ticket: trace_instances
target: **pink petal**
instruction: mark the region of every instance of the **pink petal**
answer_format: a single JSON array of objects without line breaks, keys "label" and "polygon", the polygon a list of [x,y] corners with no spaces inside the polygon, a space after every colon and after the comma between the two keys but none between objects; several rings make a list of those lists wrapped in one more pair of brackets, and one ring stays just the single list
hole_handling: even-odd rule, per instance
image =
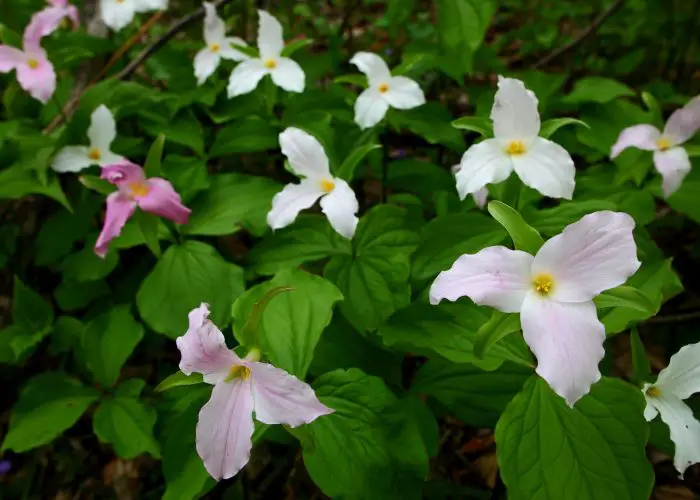
[{"label": "pink petal", "polygon": [[210,475],[216,480],[232,478],[249,462],[254,426],[252,414],[253,408],[253,398],[250,379],[245,381],[237,378],[229,382],[220,382],[215,385],[210,399],[200,410],[196,431],[196,449]]},{"label": "pink petal", "polygon": [[690,139],[700,127],[700,98],[695,98],[689,102],[683,107],[673,112],[666,123],[664,130],[663,135],[672,139],[676,145],[683,143]]},{"label": "pink petal", "polygon": [[77,29],[80,25],[80,19],[79,12],[76,6],[72,5],[66,6],[66,16],[72,21],[74,29]]},{"label": "pink petal", "polygon": [[107,206],[104,224],[101,232],[96,242],[94,250],[98,256],[103,257],[106,255],[110,241],[119,235],[122,229],[137,207],[136,202],[130,199],[119,191],[109,194],[107,200]]},{"label": "pink petal", "polygon": [[590,300],[603,291],[621,285],[641,266],[637,258],[636,247],[632,231],[635,225],[634,219],[625,213],[606,211],[599,211],[585,216],[577,222],[566,227],[561,234],[550,239],[541,247],[532,264],[533,277],[539,274],[549,274],[553,279],[552,299],[564,302],[582,302]]},{"label": "pink petal", "polygon": [[25,47],[30,46],[35,48],[38,44],[40,39],[54,32],[59,26],[65,17],[67,17],[73,10],[76,16],[78,11],[73,6],[72,10],[61,6],[49,7],[38,12],[33,15],[29,24],[25,30],[24,35],[25,38],[24,43]]},{"label": "pink petal", "polygon": [[605,329],[598,319],[595,306],[592,301],[567,304],[541,298],[534,292],[527,295],[522,305],[521,324],[525,341],[536,356],[538,363],[536,371],[550,386],[556,393],[565,399],[568,405],[573,407],[574,403],[590,391],[590,386],[601,378],[598,365],[604,354]]},{"label": "pink petal", "polygon": [[148,189],[148,193],[144,196],[138,198],[138,203],[141,208],[146,211],[171,220],[179,224],[186,224],[188,220],[191,210],[182,204],[180,195],[175,191],[171,183],[164,179],[160,178],[151,178],[147,180]]},{"label": "pink petal", "polygon": [[330,414],[334,411],[321,403],[309,385],[284,371],[269,364],[257,362],[250,362],[246,364],[252,372],[252,386],[256,419],[266,424],[284,424],[294,427],[311,422],[321,416]]},{"label": "pink petal", "polygon": [[661,135],[658,129],[651,125],[642,124],[626,128],[620,134],[616,142],[612,147],[611,152],[611,158],[615,159],[625,148],[634,147],[645,150],[653,150],[657,149],[657,142]]},{"label": "pink petal", "polygon": [[56,88],[56,75],[52,64],[45,58],[43,54],[39,53],[32,58],[39,64],[36,68],[32,68],[26,62],[17,66],[17,79],[21,87],[29,93],[34,98],[45,104],[50,100]]},{"label": "pink petal", "polygon": [[24,62],[26,58],[25,54],[17,48],[6,45],[0,45],[0,73],[6,73],[12,71],[20,64]]},{"label": "pink petal", "polygon": [[231,367],[241,363],[240,358],[232,351],[227,348],[223,334],[208,318],[209,310],[207,304],[202,304],[197,308],[193,309],[188,315],[189,325],[187,332],[176,339],[176,344],[181,353],[180,370],[186,375],[190,375],[194,372],[202,374],[206,383],[215,384],[227,376]]},{"label": "pink petal", "polygon": [[490,306],[504,312],[519,312],[523,301],[531,285],[530,266],[534,257],[524,252],[512,250],[501,246],[494,246],[482,250],[476,254],[469,254],[460,256],[450,269],[440,273],[430,288],[430,302],[435,305],[443,299],[455,301],[464,296],[468,297],[478,304]]},{"label": "pink petal", "polygon": [[102,167],[101,178],[107,180],[111,183],[119,187],[142,183],[145,179],[145,175],[141,167],[126,160],[112,165]]},{"label": "pink petal", "polygon": [[668,197],[680,188],[684,178],[691,171],[691,163],[686,150],[682,147],[674,147],[664,151],[654,151],[654,165],[663,178],[662,189],[664,197]]}]

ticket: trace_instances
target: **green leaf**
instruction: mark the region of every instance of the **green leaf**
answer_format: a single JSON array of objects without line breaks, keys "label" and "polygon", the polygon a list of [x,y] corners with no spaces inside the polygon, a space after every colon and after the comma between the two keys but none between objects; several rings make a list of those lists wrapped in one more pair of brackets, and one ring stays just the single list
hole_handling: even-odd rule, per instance
[{"label": "green leaf", "polygon": [[[693,168],[688,174],[683,181],[680,188],[667,199],[668,204],[675,210],[687,216],[697,223],[700,223],[700,205],[697,201],[700,197],[700,168]],[[685,144],[685,148],[695,155],[691,146]]]},{"label": "green leaf", "polygon": [[88,367],[92,372],[96,381],[105,386],[114,386],[119,378],[122,366],[144,336],[144,330],[141,324],[136,321],[130,313],[128,305],[122,305],[109,310],[92,320],[86,328],[82,338],[82,344]]},{"label": "green leaf", "polygon": [[[257,339],[263,313],[271,300],[278,295],[287,292],[296,291],[290,286],[280,286],[268,289],[262,297],[258,301],[254,302],[247,315],[247,318],[238,332],[236,336],[243,346],[257,347],[259,343]],[[234,303],[234,310],[236,309]]]},{"label": "green leaf", "polygon": [[493,310],[491,318],[479,328],[476,334],[476,338],[474,344],[474,354],[478,359],[483,359],[486,352],[495,344],[510,334],[520,331],[520,322],[519,315],[503,313],[497,310]]},{"label": "green leaf", "polygon": [[20,453],[42,445],[51,441],[73,425],[88,408],[100,396],[96,390],[85,386],[77,380],[62,372],[47,372],[31,378],[22,388],[19,399],[13,408],[8,431],[0,451],[11,450]]},{"label": "green leaf", "polygon": [[231,43],[230,46],[236,50],[252,58],[259,58],[260,56],[259,52],[257,48],[246,45],[242,45]]},{"label": "green leaf", "polygon": [[643,415],[645,400],[640,390],[622,381],[605,377],[592,387],[590,394],[578,401],[573,409],[551,390],[544,380],[534,375],[518,395],[513,399],[499,421],[496,430],[497,455],[502,478],[508,489],[508,497],[514,500],[525,499],[559,500],[567,498],[606,500],[629,500],[649,498],[654,480],[653,470],[646,457],[645,447],[649,431]]},{"label": "green leaf", "polygon": [[524,367],[507,361],[495,370],[486,372],[471,363],[453,363],[437,357],[431,359],[419,369],[412,383],[411,392],[419,394],[426,394],[438,400],[461,420],[472,426],[493,428],[506,407],[532,374],[532,368]]},{"label": "green leaf", "polygon": [[[451,126],[453,118],[450,112],[438,102],[429,102],[418,107],[407,110],[400,110],[390,109],[387,116],[390,123],[397,129],[405,128],[432,144],[441,144],[460,154],[467,148],[461,132]],[[453,0],[457,1],[471,1],[469,0]]]},{"label": "green leaf", "polygon": [[187,313],[204,302],[209,304],[211,309],[210,319],[222,330],[229,322],[231,306],[236,297],[242,293],[244,286],[242,269],[224,260],[213,247],[198,241],[187,241],[183,244],[170,246],[148,276],[143,281],[136,297],[137,304],[141,317],[153,330],[173,338],[184,334],[188,326]]},{"label": "green leaf", "polygon": [[84,186],[96,192],[107,196],[118,189],[106,179],[102,179],[98,176],[88,175],[81,175],[77,178]]},{"label": "green leaf", "polygon": [[193,373],[190,375],[186,375],[180,371],[177,371],[159,383],[155,390],[157,392],[162,392],[177,387],[193,385],[204,383],[202,374],[197,373]]},{"label": "green leaf", "polygon": [[689,157],[691,157],[691,158],[700,156],[700,145],[690,144],[685,144],[684,147]]},{"label": "green leaf", "polygon": [[150,148],[143,168],[146,176],[149,177],[161,177],[161,162],[166,136],[160,133]]},{"label": "green leaf", "polygon": [[488,205],[488,212],[504,227],[511,237],[517,250],[522,250],[534,256],[539,249],[545,242],[535,229],[528,225],[519,213],[509,206],[498,201],[491,201]]},{"label": "green leaf", "polygon": [[493,137],[493,124],[489,118],[477,116],[466,116],[452,121],[452,126],[458,129],[471,131],[479,134],[485,138]]},{"label": "green leaf", "polygon": [[528,207],[522,211],[522,215],[529,225],[536,229],[541,234],[552,236],[561,233],[566,226],[577,221],[585,215],[594,212],[604,210],[618,210],[619,208],[615,202],[611,201],[595,199],[596,200],[576,201],[566,201],[553,208],[539,209]]},{"label": "green leaf", "polygon": [[368,82],[366,76],[362,74],[351,74],[347,75],[342,75],[334,78],[333,83],[337,84],[346,83],[352,84],[364,88],[368,87]]},{"label": "green leaf", "polygon": [[19,326],[14,324],[0,330],[0,363],[17,364],[24,362],[26,358],[30,356],[36,346],[50,333],[49,329],[39,332],[32,333],[25,330]]},{"label": "green leaf", "polygon": [[660,128],[663,124],[663,117],[661,108],[658,102],[654,96],[648,92],[644,91],[641,94],[642,99],[652,116],[652,122]]},{"label": "green leaf", "polygon": [[157,258],[161,258],[161,252],[159,240],[159,226],[160,220],[158,216],[146,212],[142,210],[137,210],[135,216],[138,226],[144,241],[149,249]]},{"label": "green leaf", "polygon": [[71,254],[63,260],[60,265],[64,280],[69,281],[86,282],[98,280],[107,276],[114,270],[118,263],[119,259],[118,252],[114,251],[109,251],[104,258],[99,257],[95,254],[94,247],[97,237],[97,233],[93,233],[86,238],[84,247],[78,252]]},{"label": "green leaf", "polygon": [[209,153],[209,157],[212,158],[239,153],[248,153],[261,152],[279,148],[278,139],[279,130],[268,121],[256,116],[250,116],[237,121],[233,124],[225,127],[218,132],[214,142]]},{"label": "green leaf", "polygon": [[343,163],[342,163],[337,172],[337,176],[347,181],[351,181],[354,176],[354,172],[357,166],[368,153],[374,150],[382,148],[381,144],[366,144],[357,147],[349,154]]},{"label": "green leaf", "polygon": [[308,38],[304,38],[302,39],[296,40],[284,46],[280,54],[281,57],[289,57],[298,50],[313,44],[315,40]]},{"label": "green leaf", "polygon": [[632,287],[623,285],[603,292],[593,299],[598,309],[617,307],[626,307],[638,310],[645,314],[652,316],[658,312],[658,308],[654,304],[648,297],[638,290]]},{"label": "green leaf", "polygon": [[562,118],[556,118],[547,120],[541,124],[539,136],[548,139],[558,130],[563,127],[569,125],[578,125],[590,129],[588,124],[578,119],[566,117]]},{"label": "green leaf", "polygon": [[603,104],[613,100],[619,97],[630,96],[634,96],[635,92],[630,87],[612,79],[601,77],[588,77],[576,81],[573,90],[561,100],[568,104],[578,104],[586,102],[593,102]]},{"label": "green leaf", "polygon": [[[189,109],[181,112],[171,118],[166,120],[159,116],[157,121],[146,119],[138,120],[141,126],[149,135],[158,136],[164,135],[171,144],[174,143],[184,146],[195,152],[200,157],[204,156],[204,131],[201,124],[194,113]],[[148,174],[148,176],[160,176],[160,174]]]},{"label": "green leaf", "polygon": [[630,342],[633,371],[633,380],[640,385],[650,380],[651,372],[650,362],[648,358],[637,328],[633,327],[630,334]]},{"label": "green leaf", "polygon": [[35,171],[27,169],[24,165],[17,164],[0,172],[0,199],[18,199],[30,194],[38,194],[47,196],[57,201],[68,210],[72,211],[71,206],[62,189],[58,177],[55,173],[49,173],[48,179],[41,180]]},{"label": "green leaf", "polygon": [[29,334],[44,334],[48,332],[52,325],[54,320],[54,312],[52,306],[38,294],[15,277],[14,283],[12,309],[12,314],[13,322],[25,332]]},{"label": "green leaf", "polygon": [[[260,347],[274,365],[302,379],[306,374],[311,363],[315,347],[324,329],[331,321],[333,305],[344,298],[334,285],[320,277],[295,269],[287,269],[279,273],[271,280],[256,286],[247,291],[236,300],[232,310],[234,318],[234,334],[240,343],[249,347],[255,347],[256,343],[245,326],[250,320],[256,304],[273,291],[286,291],[271,301],[263,311],[259,333]],[[249,325],[248,330],[254,327]]]}]

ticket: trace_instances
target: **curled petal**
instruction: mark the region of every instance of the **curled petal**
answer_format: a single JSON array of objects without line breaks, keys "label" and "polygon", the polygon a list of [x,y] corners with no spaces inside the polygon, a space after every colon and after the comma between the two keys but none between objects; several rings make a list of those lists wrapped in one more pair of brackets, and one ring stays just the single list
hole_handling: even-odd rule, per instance
[{"label": "curled petal", "polygon": [[355,232],[359,220],[356,215],[359,209],[359,205],[356,196],[354,192],[347,182],[339,178],[334,178],[333,181],[335,185],[334,190],[321,198],[320,205],[322,210],[327,217],[332,227],[340,234],[347,239],[351,239]]},{"label": "curled petal", "polygon": [[104,105],[100,105],[91,115],[91,123],[87,133],[91,146],[100,150],[100,152],[108,152],[112,143],[116,137],[116,122],[110,110]]},{"label": "curled petal", "polygon": [[383,59],[376,54],[369,52],[358,52],[351,58],[350,63],[355,65],[359,70],[367,76],[370,86],[375,87],[383,83],[388,83],[391,78],[390,70]]},{"label": "curled petal", "polygon": [[536,137],[531,143],[526,153],[512,156],[513,167],[523,183],[549,197],[571,199],[575,185],[575,168],[573,160],[567,151],[559,145],[546,139]]},{"label": "curled petal", "polygon": [[693,136],[700,126],[700,98],[696,98],[687,103],[684,107],[673,112],[666,123],[663,134],[664,136],[668,137],[677,145],[685,142]]},{"label": "curled petal", "polygon": [[119,2],[115,0],[100,0],[100,5],[103,22],[113,30],[118,31],[128,25],[133,19],[136,11],[134,2],[130,0],[127,0]]},{"label": "curled petal", "polygon": [[541,248],[535,257],[532,267],[533,274],[547,274],[553,277],[552,299],[564,302],[581,302],[588,301],[603,291],[623,284],[640,266],[636,253],[636,245],[633,237],[634,219],[625,213],[606,211],[599,211],[585,216],[578,221],[566,227],[562,233],[549,239]]},{"label": "curled petal", "polygon": [[51,166],[56,172],[78,172],[94,164],[94,161],[88,155],[89,151],[87,147],[81,146],[69,146],[63,148],[54,159]]},{"label": "curled petal", "polygon": [[663,151],[655,151],[653,156],[654,160],[654,165],[663,178],[662,187],[663,195],[667,198],[677,191],[680,187],[685,177],[691,171],[691,162],[685,149],[679,146]]},{"label": "curled petal", "polygon": [[278,58],[276,68],[270,72],[271,77],[274,83],[281,88],[289,92],[301,92],[304,90],[305,82],[305,75],[302,69],[297,62],[289,58],[283,58]]},{"label": "curled petal", "polygon": [[683,346],[679,351],[672,356],[668,366],[660,372],[659,376],[655,385],[660,390],[662,394],[670,393],[681,399],[687,399],[693,394],[700,392],[700,343]]},{"label": "curled petal", "polygon": [[107,205],[104,224],[100,234],[96,242],[94,250],[99,257],[104,257],[107,253],[110,241],[119,235],[122,229],[136,208],[137,203],[118,191],[107,196]]},{"label": "curled petal", "polygon": [[118,163],[105,166],[102,170],[100,177],[119,187],[143,183],[145,179],[145,175],[141,167],[126,160]]},{"label": "curled petal", "polygon": [[208,46],[205,48],[200,50],[196,55],[194,61],[194,72],[198,85],[202,85],[216,70],[220,63],[220,55],[211,51]]},{"label": "curled petal", "polygon": [[205,42],[209,45],[215,43],[221,43],[225,37],[225,23],[217,14],[215,5],[208,2],[203,2],[203,7],[205,11],[204,24],[204,32],[203,34]]},{"label": "curled petal", "polygon": [[188,220],[191,210],[182,204],[181,197],[174,189],[170,182],[161,178],[151,178],[147,180],[148,190],[147,194],[138,198],[137,203],[143,210],[171,220],[179,224],[186,224]]},{"label": "curled petal", "polygon": [[503,312],[510,313],[519,312],[526,295],[531,287],[530,266],[534,257],[527,253],[498,246],[486,248],[475,254],[468,254],[460,256],[450,269],[440,273],[430,288],[429,296],[431,304],[437,304],[443,299],[455,301],[462,297],[467,296],[477,304],[493,307]]},{"label": "curled petal", "polygon": [[328,158],[323,147],[315,137],[304,131],[295,127],[289,127],[279,134],[279,141],[283,155],[286,156],[292,168],[297,175],[315,179],[321,179],[330,177],[329,163]]},{"label": "curled petal", "polygon": [[20,86],[30,94],[35,99],[45,104],[50,100],[54,93],[56,88],[56,74],[52,65],[45,57],[44,53],[38,54],[34,58],[38,64],[36,67],[31,67],[27,64],[20,64],[17,68],[17,79]]},{"label": "curled petal", "polygon": [[658,148],[657,143],[661,136],[659,130],[651,125],[643,124],[625,128],[620,134],[616,142],[612,147],[611,152],[611,158],[616,158],[625,148],[634,147],[644,150],[655,150]]},{"label": "curled petal", "polygon": [[522,140],[528,142],[538,136],[540,129],[540,119],[538,111],[538,101],[534,93],[526,88],[523,82],[516,79],[498,76],[498,90],[495,95],[493,108],[490,115],[493,122],[494,134],[497,139],[505,141],[512,140]]},{"label": "curled petal", "polygon": [[257,362],[251,362],[246,364],[252,373],[252,387],[254,402],[254,408],[256,419],[266,424],[284,424],[294,427],[309,423],[321,416],[330,414],[334,411],[320,402],[309,385],[284,371],[269,364]]},{"label": "curled petal", "polygon": [[59,26],[61,22],[68,14],[68,10],[62,7],[48,7],[34,14],[31,19],[29,25],[25,28],[24,37],[24,46],[37,46],[41,38],[54,32]]},{"label": "curled petal", "polygon": [[494,184],[504,181],[511,174],[513,167],[513,163],[509,155],[507,155],[498,141],[493,139],[487,139],[470,147],[464,154],[460,163],[460,168],[456,174],[457,190],[461,200],[468,195],[476,192],[490,183]]},{"label": "curled petal", "polygon": [[268,225],[274,230],[285,227],[292,223],[296,218],[300,211],[310,207],[324,194],[318,181],[311,179],[305,179],[299,184],[289,184],[281,191],[274,196],[272,202],[272,208],[267,216]]},{"label": "curled petal", "polygon": [[16,69],[18,65],[22,64],[26,58],[25,54],[19,49],[5,45],[0,45],[0,73],[6,73]]},{"label": "curled petal", "polygon": [[598,319],[595,305],[592,301],[566,304],[539,297],[534,291],[526,295],[523,303],[520,319],[525,341],[536,356],[538,363],[536,371],[550,386],[556,393],[565,399],[568,405],[572,407],[579,399],[590,391],[590,386],[601,378],[598,365],[604,354],[605,329]]},{"label": "curled petal", "polygon": [[473,193],[473,197],[476,205],[483,210],[487,202],[488,196],[488,188],[484,187]]},{"label": "curled petal", "polygon": [[406,77],[401,76],[391,77],[388,90],[385,92],[384,96],[390,106],[399,109],[411,109],[425,104],[425,97],[423,92],[417,82]]},{"label": "curled petal", "polygon": [[253,398],[250,380],[236,379],[230,382],[220,382],[215,385],[210,399],[200,410],[196,431],[196,449],[210,475],[216,480],[232,478],[249,462],[252,445],[252,435],[254,430],[253,413]]},{"label": "curled petal", "polygon": [[227,92],[229,98],[248,93],[255,89],[260,80],[269,72],[261,59],[249,59],[242,62],[235,67],[230,76]]},{"label": "curled petal", "polygon": [[224,42],[220,50],[220,54],[222,58],[237,61],[242,61],[246,60],[250,58],[248,55],[243,53],[236,49],[231,46],[233,44],[241,46],[247,46],[247,44],[241,39],[237,37],[229,37],[224,39]]},{"label": "curled petal", "polygon": [[260,56],[263,60],[269,58],[274,59],[278,58],[284,46],[282,27],[278,20],[267,12],[262,10],[258,10],[259,18],[259,25],[257,42]]},{"label": "curled petal", "polygon": [[691,465],[700,462],[700,423],[694,416],[691,408],[680,399],[671,394],[666,394],[662,392],[660,396],[648,399],[660,415],[662,420],[668,425],[671,439],[675,444],[674,465],[681,475]]},{"label": "curled petal", "polygon": [[382,94],[375,87],[370,87],[362,92],[355,101],[354,108],[354,120],[362,129],[372,127],[381,121],[384,117],[389,107],[389,104]]}]

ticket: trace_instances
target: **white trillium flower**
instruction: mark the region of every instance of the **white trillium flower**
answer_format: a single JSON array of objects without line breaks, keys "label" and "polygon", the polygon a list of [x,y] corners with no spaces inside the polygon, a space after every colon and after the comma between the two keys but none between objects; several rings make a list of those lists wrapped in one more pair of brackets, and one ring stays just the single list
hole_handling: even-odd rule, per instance
[{"label": "white trillium flower", "polygon": [[280,192],[275,195],[272,201],[272,208],[267,217],[268,224],[274,230],[285,227],[292,223],[300,211],[310,207],[320,198],[320,206],[333,228],[345,238],[352,239],[359,221],[355,214],[360,209],[354,192],[345,180],[332,176],[330,172],[328,158],[322,146],[315,137],[297,128],[291,127],[284,130],[279,136],[282,153],[286,156],[295,174],[303,178],[299,184],[289,184]]},{"label": "white trillium flower", "polygon": [[214,72],[219,65],[222,58],[237,61],[242,61],[248,59],[248,56],[233,48],[232,44],[246,46],[246,43],[241,39],[237,37],[226,37],[224,21],[217,15],[215,6],[208,2],[204,2],[203,6],[205,10],[204,29],[204,39],[207,46],[196,54],[194,62],[194,69],[198,85],[203,84]]},{"label": "white trillium flower", "polygon": [[284,42],[281,25],[275,18],[265,11],[259,9],[259,26],[257,43],[260,57],[248,59],[237,66],[231,74],[228,87],[228,94],[229,98],[248,93],[255,89],[262,78],[266,75],[270,75],[274,84],[289,92],[303,92],[305,84],[305,75],[298,63],[288,57],[281,57],[281,53],[284,47]]},{"label": "white trillium flower", "polygon": [[107,26],[116,31],[120,30],[129,24],[137,13],[159,10],[166,10],[168,6],[168,0],[100,0],[100,5],[102,20]]},{"label": "white trillium flower", "polygon": [[[483,209],[486,205],[488,198],[489,191],[487,187],[482,187],[472,194],[474,201],[478,208]],[[451,167],[451,172],[455,175],[459,172],[461,168],[461,164],[456,164]]]},{"label": "white trillium flower", "polygon": [[471,146],[461,158],[461,168],[457,176],[457,190],[462,199],[490,183],[499,183],[507,179],[514,169],[523,183],[548,197],[571,199],[575,185],[575,169],[573,160],[567,151],[558,144],[538,136],[540,129],[540,117],[537,109],[538,101],[534,93],[526,88],[521,80],[499,76],[498,85],[491,114],[495,137]]},{"label": "white trillium flower", "polygon": [[670,431],[670,436],[675,446],[674,466],[682,475],[689,466],[700,462],[700,422],[695,418],[691,409],[683,400],[700,391],[700,343],[684,346],[675,354],[671,358],[668,366],[660,372],[657,381],[653,384],[645,384],[642,390],[647,404],[644,415],[647,421],[652,421],[658,414],[668,426]]},{"label": "white trillium flower", "polygon": [[91,146],[68,146],[62,149],[54,159],[51,167],[58,172],[77,172],[93,165],[105,166],[121,162],[124,158],[110,151],[111,144],[116,136],[116,125],[113,115],[106,106],[101,105],[91,114],[91,123],[87,131],[87,135]]},{"label": "white trillium flower", "polygon": [[571,406],[589,391],[591,385],[601,379],[598,365],[604,354],[605,327],[598,319],[593,298],[603,291],[623,284],[640,266],[632,233],[635,223],[630,215],[609,211],[601,211],[587,215],[544,243],[536,255],[500,246],[489,247],[475,254],[461,255],[449,270],[441,272],[431,286],[429,295],[432,305],[444,299],[455,301],[466,295],[477,304],[493,307],[505,313],[519,313],[524,339],[537,358],[537,373]]},{"label": "white trillium flower", "polygon": [[663,178],[662,187],[663,195],[667,197],[676,192],[691,169],[691,163],[686,151],[681,145],[692,137],[700,127],[700,95],[688,103],[682,108],[675,111],[669,118],[665,125],[663,133],[653,126],[647,124],[637,125],[624,129],[619,136],[611,151],[611,158],[616,158],[625,148],[634,147],[644,150],[653,151],[653,160],[655,167]]},{"label": "white trillium flower", "polygon": [[355,115],[355,121],[362,129],[372,127],[382,120],[390,106],[397,109],[411,109],[422,105],[426,102],[424,94],[417,82],[404,76],[392,76],[390,71],[384,60],[376,54],[368,52],[359,52],[349,61],[368,77],[369,87],[359,95],[354,105]]}]

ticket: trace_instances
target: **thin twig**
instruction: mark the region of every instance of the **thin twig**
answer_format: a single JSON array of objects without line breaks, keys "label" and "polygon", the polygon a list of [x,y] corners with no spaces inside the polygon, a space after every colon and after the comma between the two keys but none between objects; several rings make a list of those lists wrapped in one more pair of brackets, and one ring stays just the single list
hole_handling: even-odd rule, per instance
[{"label": "thin twig", "polygon": [[532,69],[538,69],[565,53],[571,50],[587,38],[596,32],[600,26],[620,8],[621,8],[625,0],[616,0],[612,5],[598,16],[588,27],[583,30],[573,39],[568,43],[555,50],[532,65]]},{"label": "thin twig", "polygon": [[700,319],[700,311],[691,311],[693,312],[681,313],[673,315],[661,316],[653,317],[645,321],[644,323],[649,324],[661,324],[681,322],[690,321]]}]

